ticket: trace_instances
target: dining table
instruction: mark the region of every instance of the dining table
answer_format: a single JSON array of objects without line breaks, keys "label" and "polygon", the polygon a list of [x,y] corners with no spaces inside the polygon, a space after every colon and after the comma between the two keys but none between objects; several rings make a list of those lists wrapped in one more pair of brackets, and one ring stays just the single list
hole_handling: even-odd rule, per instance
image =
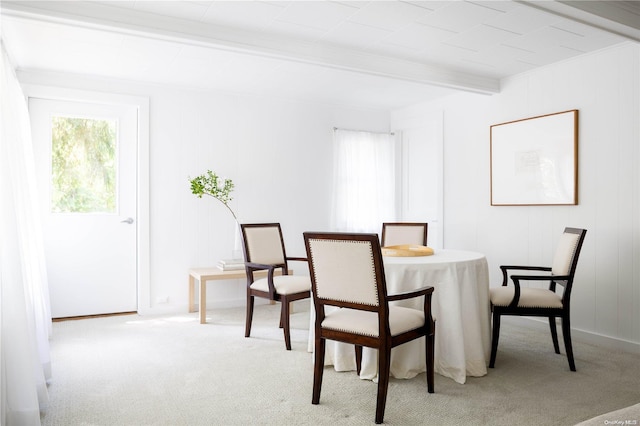
[{"label": "dining table", "polygon": [[[382,256],[388,295],[427,286],[434,286],[432,301],[432,314],[435,320],[435,372],[463,385],[468,377],[478,377],[486,375],[491,343],[490,327],[489,275],[486,257],[478,252],[448,249],[435,249],[431,256]],[[391,355],[391,375],[396,378],[408,379],[426,371],[424,337],[393,348]],[[325,365],[333,365],[336,371],[356,370],[354,345],[327,340],[325,355]],[[377,350],[364,347],[360,376],[364,379],[377,380]],[[315,312],[311,308],[308,350],[313,353]],[[403,306],[422,309],[422,297],[397,303]]]}]

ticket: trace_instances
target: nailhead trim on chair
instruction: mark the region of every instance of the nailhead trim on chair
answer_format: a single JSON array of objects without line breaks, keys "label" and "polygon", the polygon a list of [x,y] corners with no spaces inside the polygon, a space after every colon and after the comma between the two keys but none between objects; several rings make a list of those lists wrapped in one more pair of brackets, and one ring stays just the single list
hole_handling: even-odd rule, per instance
[{"label": "nailhead trim on chair", "polygon": [[[371,251],[371,247],[368,242],[364,241],[347,241],[347,243],[354,244],[367,245],[369,249],[369,253],[371,272],[371,276],[373,280],[371,284],[372,289],[377,289],[377,284],[375,280],[375,267],[373,257],[373,252]],[[344,302],[363,303],[368,304],[372,306],[379,306],[379,301],[377,291],[374,291],[373,295],[376,301],[370,301],[366,302],[361,299],[356,300],[352,300],[343,298],[336,298],[336,299]],[[320,243],[325,244],[342,244],[346,242],[339,240],[330,240],[328,239],[319,241]],[[314,254],[313,246],[311,249],[311,257],[316,260],[318,255]],[[317,292],[322,293],[324,289],[319,288]],[[315,261],[310,264],[315,265]],[[320,287],[324,287],[321,283]]]},{"label": "nailhead trim on chair", "polygon": [[553,261],[552,268],[552,273],[555,275],[567,275],[569,272],[570,266],[576,251],[580,235],[571,233],[563,233],[560,238]]}]

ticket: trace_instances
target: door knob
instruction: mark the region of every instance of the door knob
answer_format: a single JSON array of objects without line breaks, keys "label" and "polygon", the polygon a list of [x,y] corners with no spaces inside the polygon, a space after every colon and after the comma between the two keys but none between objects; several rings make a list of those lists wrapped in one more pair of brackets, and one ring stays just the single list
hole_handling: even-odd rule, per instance
[{"label": "door knob", "polygon": [[133,218],[129,217],[126,219],[121,221],[121,223],[133,224],[132,223],[134,222]]}]

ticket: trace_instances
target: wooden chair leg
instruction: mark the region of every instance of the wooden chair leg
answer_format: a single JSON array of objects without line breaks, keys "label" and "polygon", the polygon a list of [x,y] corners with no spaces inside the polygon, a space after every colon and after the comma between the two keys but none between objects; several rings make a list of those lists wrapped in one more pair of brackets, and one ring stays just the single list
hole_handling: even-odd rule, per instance
[{"label": "wooden chair leg", "polygon": [[435,329],[433,332],[425,336],[426,348],[426,372],[428,389],[428,393],[434,393],[434,360],[435,338]]},{"label": "wooden chair leg", "polygon": [[315,336],[315,345],[314,349],[315,353],[314,370],[313,392],[312,397],[312,404],[319,404],[320,397],[324,370],[325,350],[326,343],[325,339]]},{"label": "wooden chair leg", "polygon": [[356,370],[358,376],[359,376],[361,371],[363,347],[359,345],[355,345],[355,350]]},{"label": "wooden chair leg", "polygon": [[575,372],[576,370],[573,353],[572,346],[570,331],[570,321],[568,315],[562,318],[562,326],[563,338],[568,361],[569,362],[570,370]]},{"label": "wooden chair leg", "polygon": [[496,314],[494,310],[493,317],[493,321],[492,342],[491,353],[489,367],[494,368],[497,351],[499,337],[500,325],[500,314]]},{"label": "wooden chair leg", "polygon": [[252,323],[252,319],[254,306],[254,296],[247,294],[246,320],[245,325],[245,337],[249,337],[250,335]]},{"label": "wooden chair leg", "polygon": [[378,349],[378,359],[379,363],[378,368],[378,386],[376,410],[375,423],[379,424],[383,423],[384,414],[386,405],[387,392],[388,388],[390,372],[390,348],[385,348],[383,347]]},{"label": "wooden chair leg", "polygon": [[553,343],[555,352],[556,354],[560,354],[560,350],[558,340],[557,330],[555,317],[549,317],[549,324]]},{"label": "wooden chair leg", "polygon": [[285,345],[287,350],[291,350],[290,327],[290,308],[289,310],[290,303],[285,297],[281,302],[281,321],[283,328],[284,333]]}]

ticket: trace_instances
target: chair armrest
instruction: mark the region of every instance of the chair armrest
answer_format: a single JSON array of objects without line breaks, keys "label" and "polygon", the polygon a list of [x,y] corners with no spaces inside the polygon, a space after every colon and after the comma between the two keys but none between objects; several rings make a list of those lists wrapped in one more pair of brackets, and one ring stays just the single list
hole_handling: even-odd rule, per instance
[{"label": "chair armrest", "polygon": [[551,271],[551,267],[543,266],[536,266],[508,265],[502,265],[501,264],[500,269],[517,270],[534,270],[547,271]]},{"label": "chair armrest", "polygon": [[524,280],[531,281],[545,281],[549,280],[554,281],[561,281],[568,280],[570,277],[567,275],[513,275],[510,277],[514,282],[517,281]]},{"label": "chair armrest", "polygon": [[387,300],[392,301],[403,300],[417,297],[424,296],[424,300],[423,309],[425,317],[425,326],[428,326],[431,334],[435,332],[435,323],[431,311],[431,301],[434,290],[434,286],[425,286],[418,289],[386,296]]},{"label": "chair armrest", "polygon": [[521,291],[519,280],[528,281],[551,281],[550,290],[555,291],[555,281],[567,280],[571,277],[564,275],[512,275],[510,278],[512,279],[514,286],[514,297],[508,307],[515,307],[518,305]]},{"label": "chair armrest", "polygon": [[269,269],[270,266],[271,268],[271,265],[263,264],[252,262],[245,262],[245,267],[246,267],[252,270],[258,270]]},{"label": "chair armrest", "polygon": [[249,286],[253,283],[254,279],[253,272],[257,270],[267,270],[267,280],[270,296],[273,299],[275,296],[275,287],[273,281],[274,273],[275,269],[282,268],[284,273],[288,271],[285,271],[284,264],[264,264],[252,262],[246,262],[245,265],[247,272],[247,286]]},{"label": "chair armrest", "polygon": [[271,270],[284,267],[284,264],[264,264],[252,262],[246,262],[244,265],[252,270]]},{"label": "chair armrest", "polygon": [[429,294],[432,294],[434,290],[434,286],[427,286],[414,290],[408,291],[387,296],[387,300],[392,301],[403,300],[417,297]]},{"label": "chair armrest", "polygon": [[514,265],[501,265],[500,268],[502,272],[503,277],[502,286],[506,286],[508,283],[508,270],[518,270],[541,271],[551,271],[551,267],[541,266]]},{"label": "chair armrest", "polygon": [[[286,261],[304,262],[308,264],[309,262],[308,258],[304,257],[286,257]],[[288,270],[287,273],[288,274],[289,274]]]}]

